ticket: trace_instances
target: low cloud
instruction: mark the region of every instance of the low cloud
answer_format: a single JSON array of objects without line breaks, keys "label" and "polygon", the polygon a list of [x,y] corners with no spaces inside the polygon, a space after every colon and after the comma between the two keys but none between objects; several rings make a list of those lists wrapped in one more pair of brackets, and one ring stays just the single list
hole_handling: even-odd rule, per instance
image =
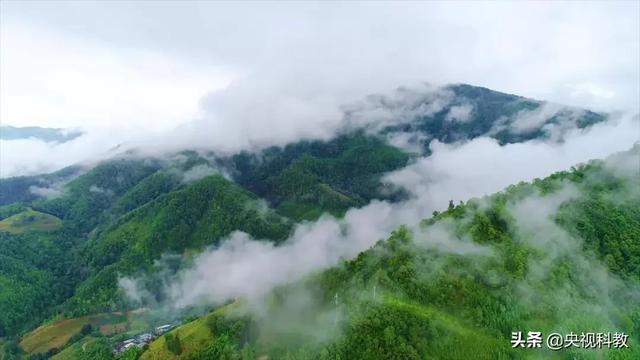
[{"label": "low cloud", "polygon": [[469,104],[465,104],[461,105],[453,106],[449,109],[445,119],[448,121],[461,122],[463,123],[469,121],[471,118],[471,114],[473,110],[473,105]]},{"label": "low cloud", "polygon": [[443,110],[451,104],[455,98],[455,94],[446,88],[425,83],[412,86],[401,87],[391,94],[379,94],[366,96],[364,99],[341,106],[344,115],[347,128],[366,128],[375,134],[388,126],[409,123],[420,117],[429,117]]},{"label": "low cloud", "polygon": [[[0,116],[3,124],[78,127],[89,133],[65,146],[49,146],[36,142],[1,142],[2,177],[45,172],[95,156],[119,144],[130,142],[180,150],[186,146],[232,151],[280,144],[305,138],[330,138],[342,119],[341,105],[357,102],[366,95],[425,80],[438,84],[463,82],[530,97],[599,110],[638,110],[638,31],[638,3],[601,2],[584,4],[578,12],[572,3],[508,3],[440,2],[341,4],[339,9],[328,4],[197,3],[156,5],[145,3],[45,3],[8,2],[2,10],[2,83]],[[383,123],[408,109],[394,107],[394,97],[372,97],[360,103],[361,116],[353,116],[353,123]],[[444,96],[419,112],[427,113],[448,99]],[[449,117],[462,121],[464,110]],[[376,105],[391,100],[388,110]],[[94,127],[112,128],[109,132]]]},{"label": "low cloud", "polygon": [[118,279],[118,284],[119,288],[123,291],[127,298],[134,303],[139,304],[144,301],[148,301],[154,297],[145,289],[144,283],[143,285],[140,280],[133,278],[123,277]]},{"label": "low cloud", "polygon": [[[620,315],[634,311],[634,306],[640,302],[640,287],[634,283],[627,282],[610,272],[603,262],[597,260],[594,254],[584,250],[583,240],[573,236],[558,226],[554,220],[560,205],[579,195],[578,191],[570,184],[565,184],[560,190],[549,195],[536,195],[519,202],[508,204],[507,209],[515,222],[514,236],[535,250],[538,255],[531,257],[526,266],[528,270],[525,277],[516,283],[515,290],[519,307],[534,314],[552,308],[557,313],[562,315],[554,326],[554,330],[571,331],[598,323],[601,328],[616,331],[621,324]],[[571,274],[569,278],[559,283],[557,271],[558,266],[564,266]],[[550,288],[549,291],[540,291],[541,287]],[[585,321],[584,314],[589,314],[589,319]]]},{"label": "low cloud", "polygon": [[52,199],[57,198],[63,195],[64,193],[63,189],[58,187],[52,186],[29,186],[29,190],[32,194],[48,199]]},{"label": "low cloud", "polygon": [[63,143],[49,142],[33,139],[7,140],[0,140],[0,178],[16,176],[33,175],[52,172],[71,165],[80,164],[90,165],[104,159],[113,157],[116,153],[118,144],[125,143],[136,135],[128,131],[124,131],[111,128],[92,128],[83,135]]},{"label": "low cloud", "polygon": [[461,238],[455,235],[455,225],[453,220],[449,219],[445,219],[425,228],[420,227],[416,227],[413,232],[413,241],[419,246],[435,249],[441,252],[449,254],[454,254],[464,256],[495,256],[493,249],[488,246],[481,245],[472,241],[470,237]]},{"label": "low cloud", "polygon": [[524,133],[541,128],[548,120],[558,115],[563,108],[561,105],[545,102],[539,107],[533,110],[522,110],[515,115],[510,121],[508,126],[514,133]]},{"label": "low cloud", "polygon": [[184,172],[182,175],[182,182],[186,184],[202,179],[202,178],[216,174],[221,174],[218,170],[213,168],[206,164],[200,164],[202,165],[197,165]]},{"label": "low cloud", "polygon": [[[349,210],[341,220],[325,215],[317,221],[299,224],[290,238],[278,247],[265,240],[250,238],[247,234],[236,232],[221,242],[220,246],[205,251],[196,258],[192,266],[173,278],[166,290],[172,304],[179,308],[203,303],[220,303],[232,298],[260,299],[273,287],[298,280],[310,272],[334,265],[342,258],[349,258],[370,247],[400,225],[416,226],[422,219],[430,217],[433,211],[444,209],[450,200],[464,200],[493,193],[513,183],[545,176],[591,159],[604,158],[612,152],[628,150],[638,141],[637,132],[639,121],[637,117],[625,116],[606,123],[599,124],[588,130],[576,130],[569,133],[565,142],[561,144],[537,141],[501,146],[493,139],[479,138],[463,144],[447,145],[433,142],[431,148],[433,152],[430,157],[421,158],[412,165],[388,175],[384,180],[394,185],[405,187],[413,194],[413,198],[398,204],[375,201],[362,208]],[[433,228],[423,244],[445,251],[470,254],[486,253],[486,249],[448,235],[446,229]]]},{"label": "low cloud", "polygon": [[461,144],[444,144],[433,140],[430,146],[433,153],[430,157],[422,157],[409,166],[387,175],[385,180],[391,183],[405,188],[419,198],[442,207],[446,206],[449,200],[466,200],[472,197],[487,195],[500,190],[511,184],[546,176],[557,171],[565,170],[577,164],[593,159],[601,159],[615,152],[627,150],[640,140],[640,118],[636,115],[624,115],[596,125],[588,129],[574,129],[565,134],[565,142],[561,144],[537,140],[501,146],[494,139],[483,137]]}]

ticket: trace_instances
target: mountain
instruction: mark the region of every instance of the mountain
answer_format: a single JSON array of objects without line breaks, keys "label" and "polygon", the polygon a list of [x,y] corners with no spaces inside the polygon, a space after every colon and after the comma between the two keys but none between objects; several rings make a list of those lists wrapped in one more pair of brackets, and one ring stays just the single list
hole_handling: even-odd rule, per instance
[{"label": "mountain", "polygon": [[[411,164],[417,156],[429,156],[428,142],[434,140],[449,143],[490,135],[503,144],[538,139],[561,142],[568,131],[606,120],[607,115],[555,105],[467,85],[453,85],[442,88],[399,89],[393,96],[373,96],[345,107],[345,125],[332,140],[300,141],[283,146],[233,154],[189,150],[153,157],[131,151],[91,166],[73,166],[50,174],[0,179],[0,329],[6,357],[27,350],[29,354],[54,353],[62,346],[72,358],[98,354],[132,332],[164,321],[164,315],[134,316],[127,312],[147,303],[126,297],[122,278],[140,276],[143,283],[135,285],[146,290],[158,305],[167,301],[159,275],[174,274],[189,267],[202,251],[219,246],[221,241],[238,230],[276,246],[289,237],[298,224],[318,220],[324,213],[340,218],[350,209],[362,207],[377,199],[395,203],[407,200],[408,192],[385,183],[383,175]],[[424,222],[427,229],[447,223],[466,238],[508,258],[474,261],[452,254],[419,248],[409,230],[400,229],[388,239],[350,261],[274,292],[270,313],[283,314],[282,300],[298,288],[317,288],[320,309],[308,309],[313,319],[297,319],[290,329],[268,329],[273,338],[239,336],[237,330],[258,331],[252,326],[271,321],[254,317],[227,320],[225,308],[188,326],[206,346],[185,345],[191,357],[212,358],[215,352],[234,354],[248,342],[247,352],[271,354],[270,358],[308,354],[346,358],[367,358],[351,345],[365,340],[356,336],[381,326],[385,340],[369,334],[375,343],[366,349],[402,346],[407,357],[443,354],[415,337],[415,332],[446,334],[449,344],[461,344],[464,337],[483,344],[486,357],[513,355],[504,331],[509,324],[530,325],[531,312],[517,312],[518,302],[507,296],[527,273],[528,260],[545,258],[540,249],[520,245],[521,235],[505,204],[534,196],[535,191],[554,192],[562,181],[575,183],[584,199],[556,220],[559,227],[590,244],[587,249],[626,282],[638,281],[637,252],[633,239],[638,229],[637,198],[617,196],[630,188],[628,180],[608,171],[602,163],[594,163],[582,168],[558,174],[530,185],[520,185],[488,199],[456,206]],[[335,294],[344,300],[344,312],[336,323],[334,313],[329,314],[336,338],[305,333],[304,323],[326,315]],[[48,330],[65,328],[67,323],[94,326],[93,333],[61,337],[53,343],[45,339]],[[581,297],[587,286],[566,278],[569,269],[560,269],[558,289],[578,288]],[[379,296],[373,303],[358,301],[375,274]],[[610,323],[622,329],[635,319],[626,307],[614,304],[621,322]],[[514,311],[514,319],[488,320],[502,311]],[[560,316],[552,313],[540,327],[554,325]],[[442,262],[442,268],[415,268],[431,262]],[[434,298],[426,299],[409,290],[413,288]],[[320,344],[307,340],[317,335],[326,340]],[[478,349],[461,347],[461,354],[469,354]],[[159,340],[175,344],[177,335]],[[496,274],[498,279],[485,279],[480,274]],[[425,282],[431,273],[445,275]],[[130,330],[110,332],[112,327]],[[296,339],[291,343],[283,343],[285,338]],[[291,329],[302,330],[294,337]],[[616,221],[624,226],[609,226]]]},{"label": "mountain", "polygon": [[[277,242],[286,238],[294,222],[303,219],[315,219],[325,212],[341,215],[350,207],[363,205],[372,198],[389,198],[377,188],[381,174],[406,165],[407,155],[377,138],[354,133],[326,142],[303,142],[283,148],[266,149],[260,158],[244,152],[228,158],[208,160],[194,152],[183,152],[167,159],[124,157],[104,162],[61,185],[53,182],[60,174],[44,176],[53,189],[58,189],[58,196],[29,200],[34,195],[17,197],[28,200],[0,206],[3,219],[23,214],[30,209],[59,218],[64,226],[52,232],[1,233],[7,245],[0,252],[16,264],[2,273],[8,290],[19,286],[25,288],[24,299],[20,292],[2,291],[0,301],[7,310],[0,320],[0,334],[11,334],[34,325],[44,317],[58,311],[74,316],[126,307],[117,284],[117,276],[149,269],[164,252],[198,251],[237,230]],[[31,183],[46,184],[38,177],[0,179],[4,198],[15,197]],[[26,274],[43,277],[37,282],[24,279]],[[238,182],[224,177],[231,172]]]},{"label": "mountain", "polygon": [[83,135],[82,131],[70,130],[55,128],[31,127],[17,127],[5,125],[0,126],[0,139],[5,140],[35,139],[47,142],[54,142],[63,143],[74,139]]},{"label": "mountain", "polygon": [[[120,358],[161,359],[330,359],[515,358],[609,358],[634,359],[638,357],[640,313],[640,248],[636,240],[640,237],[640,168],[635,166],[640,155],[640,145],[603,161],[596,161],[534,181],[510,186],[500,193],[454,205],[413,227],[403,226],[352,259],[320,272],[306,276],[303,280],[274,289],[259,308],[240,300],[221,306],[199,318],[190,318],[143,349],[134,348],[124,353]],[[545,348],[513,348],[510,342],[513,331],[569,334],[574,332],[578,343],[583,330],[628,335],[627,347],[617,348],[609,345],[599,349],[583,349],[573,346],[556,352]],[[103,336],[94,334],[81,340],[82,346],[70,346],[54,358],[98,359],[110,358],[111,343]]]},{"label": "mountain", "polygon": [[448,143],[472,139],[482,136],[494,137],[500,144],[515,143],[535,139],[545,139],[560,142],[570,129],[581,129],[605,120],[607,115],[582,109],[522,97],[464,84],[456,84],[442,87],[425,86],[414,88],[399,88],[393,95],[371,95],[363,100],[344,107],[345,120],[355,127],[363,126],[376,133],[385,134],[390,138],[412,143],[418,146],[422,152],[428,152],[428,144],[433,140]]},{"label": "mountain", "polygon": [[0,206],[21,203],[29,203],[42,198],[50,198],[58,196],[62,193],[62,188],[65,183],[78,176],[83,173],[83,168],[79,166],[71,166],[52,173],[33,176],[23,176],[7,178],[0,178]]},{"label": "mountain", "polygon": [[[491,196],[456,205],[423,221],[418,228],[400,227],[384,240],[350,260],[294,283],[274,290],[266,304],[256,310],[250,304],[236,303],[223,306],[199,319],[189,321],[151,343],[140,359],[233,359],[256,358],[285,359],[412,359],[435,358],[447,359],[546,358],[638,358],[640,337],[640,245],[640,168],[619,167],[621,163],[633,165],[640,156],[640,145],[607,161],[596,161],[528,183],[520,183]],[[543,348],[512,348],[510,340],[513,331],[539,331],[543,334],[576,332],[576,342],[582,330],[628,334],[628,348],[581,349],[572,347],[556,352]]]}]

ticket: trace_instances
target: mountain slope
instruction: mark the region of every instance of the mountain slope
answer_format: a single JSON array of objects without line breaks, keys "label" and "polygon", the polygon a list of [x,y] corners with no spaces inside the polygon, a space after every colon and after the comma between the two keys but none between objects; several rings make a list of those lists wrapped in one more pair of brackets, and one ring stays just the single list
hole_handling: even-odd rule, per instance
[{"label": "mountain slope", "polygon": [[[618,156],[628,165],[621,168],[614,158],[604,162],[598,161],[527,184],[518,184],[488,198],[471,200],[425,220],[418,229],[400,228],[387,239],[338,266],[308,277],[303,281],[276,289],[266,303],[254,312],[251,307],[226,314],[225,326],[212,326],[209,341],[195,352],[186,337],[183,346],[191,348],[185,358],[196,359],[218,358],[239,359],[248,354],[256,357],[310,359],[365,359],[554,358],[562,359],[585,358],[636,359],[640,354],[640,272],[636,266],[640,258],[640,165],[640,145]],[[539,331],[543,333],[622,332],[628,335],[628,348],[582,349],[571,347],[558,351],[541,348],[511,348],[510,339],[512,331]]]},{"label": "mountain slope", "polygon": [[[49,296],[45,304],[49,314],[61,310],[71,316],[128,307],[118,288],[117,277],[141,271],[153,271],[152,263],[166,252],[179,254],[198,251],[236,230],[242,230],[257,237],[277,241],[285,238],[293,222],[303,219],[317,219],[324,211],[341,215],[350,207],[363,205],[373,198],[384,198],[390,196],[379,190],[381,175],[407,164],[407,155],[377,138],[357,133],[327,142],[302,142],[283,148],[266,149],[261,157],[246,153],[227,158],[213,157],[208,159],[194,152],[184,152],[161,159],[138,157],[133,154],[103,162],[79,175],[67,177],[55,187],[56,195],[50,199],[38,197],[31,192],[34,182],[47,190],[58,181],[58,177],[42,183],[43,176],[0,179],[0,190],[4,193],[15,191],[24,195],[6,199],[10,203],[0,207],[0,215],[4,220],[30,208],[62,220],[63,227],[49,235],[58,248],[50,254],[51,263],[38,267],[48,275],[55,274],[49,283],[65,284],[54,291],[58,296]],[[8,292],[7,296],[15,301],[3,316],[32,317],[43,320],[18,304],[24,304],[23,296]],[[12,334],[33,324],[12,322],[0,331]],[[20,262],[43,256],[49,248],[44,247],[33,253],[19,255]],[[238,184],[222,177],[220,173],[231,173]],[[68,268],[54,271],[55,264],[64,264]],[[17,243],[23,240],[10,234],[4,234]],[[69,297],[69,288],[74,289],[75,296]],[[67,299],[62,305],[60,296]]]},{"label": "mountain slope", "polygon": [[[0,224],[13,222],[12,217],[37,212],[45,219],[61,219],[42,233],[26,226],[23,232],[0,230],[0,271],[0,337],[8,336],[10,344],[26,331],[57,315],[73,316],[130,309],[149,299],[129,300],[118,283],[119,278],[165,271],[175,272],[189,265],[194,256],[236,231],[244,231],[257,238],[277,243],[286,238],[296,222],[317,220],[325,212],[341,218],[349,208],[364,206],[372,200],[402,201],[408,195],[381,182],[384,174],[404,167],[414,159],[413,151],[429,156],[428,141],[456,142],[482,136],[493,136],[502,144],[537,139],[560,141],[570,129],[583,128],[606,119],[604,114],[569,108],[467,85],[453,85],[439,89],[401,89],[393,97],[375,96],[345,110],[346,127],[332,139],[324,141],[303,141],[250,153],[226,154],[188,151],[152,157],[133,150],[97,164],[70,167],[51,174],[0,179]],[[571,211],[581,218],[560,217],[558,221],[573,237],[585,239],[591,252],[603,254],[603,261],[620,276],[632,282],[639,266],[634,256],[637,244],[633,241],[637,224],[635,204],[607,203],[608,197],[589,198]],[[406,312],[422,315],[426,320],[451,319],[448,309],[394,292],[372,311],[393,312],[401,319]],[[501,209],[471,219],[475,227],[468,229],[460,225],[462,232],[475,234],[489,231],[484,240],[513,242]],[[478,329],[477,320],[462,317],[449,329],[435,328],[436,333],[457,329],[460,336],[492,329],[493,333],[477,338],[490,345],[505,335],[485,324]],[[279,344],[277,339],[268,339],[263,350],[257,342],[246,351],[299,351],[296,344]],[[517,260],[530,254],[520,248],[509,264],[509,271],[522,273],[527,270]],[[159,283],[146,283],[154,301],[163,301]],[[208,351],[225,351],[243,344],[234,344],[232,335],[221,349],[215,344]],[[408,353],[427,354],[430,348],[418,349],[406,340]],[[593,225],[603,223],[625,223],[617,230]],[[351,354],[346,346],[341,351],[335,343],[329,353]],[[603,185],[605,190],[617,189],[622,185],[615,183]],[[459,221],[442,219],[440,214],[433,221]],[[100,340],[90,342],[97,347],[104,343]],[[457,207],[445,214],[456,214]]]},{"label": "mountain slope", "polygon": [[412,88],[400,88],[392,95],[372,95],[363,100],[345,107],[345,119],[354,127],[358,128],[363,126],[372,132],[384,134],[397,143],[416,147],[423,153],[429,153],[428,145],[433,140],[448,143],[473,139],[482,136],[487,136],[497,139],[500,144],[515,143],[535,139],[545,139],[553,141],[561,141],[568,130],[584,128],[606,120],[606,114],[599,113],[499,92],[485,88],[463,84],[456,84],[442,87],[425,86]]},{"label": "mountain slope", "polygon": [[400,194],[389,194],[380,191],[380,176],[386,172],[400,168],[407,164],[408,156],[402,151],[389,145],[382,139],[356,132],[351,134],[339,136],[327,142],[316,141],[295,143],[282,148],[270,148],[257,155],[244,152],[231,157],[230,161],[232,165],[230,171],[235,181],[273,204],[285,215],[295,219],[313,220],[325,211],[338,216],[344,213],[348,208],[364,205],[373,199],[395,198]]},{"label": "mountain slope", "polygon": [[277,241],[286,238],[291,224],[268,209],[261,209],[256,197],[220,176],[213,175],[202,179],[187,188],[175,191],[160,197],[121,218],[99,236],[89,241],[86,248],[86,259],[90,274],[87,280],[78,286],[76,293],[65,306],[69,314],[75,315],[98,311],[108,311],[118,307],[126,307],[117,284],[118,277],[144,270],[153,271],[153,262],[165,253],[182,253],[188,251],[196,252],[205,246],[214,244],[221,238],[237,230],[251,234],[257,238],[270,239]]}]

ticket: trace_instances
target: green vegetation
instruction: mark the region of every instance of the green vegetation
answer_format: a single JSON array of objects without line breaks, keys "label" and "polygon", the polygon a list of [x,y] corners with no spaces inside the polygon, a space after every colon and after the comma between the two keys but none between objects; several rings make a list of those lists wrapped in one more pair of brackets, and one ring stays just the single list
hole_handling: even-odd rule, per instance
[{"label": "green vegetation", "polygon": [[[305,141],[282,148],[269,148],[259,156],[244,154],[209,160],[194,152],[183,152],[170,159],[146,159],[123,157],[101,163],[81,175],[79,167],[71,167],[49,175],[1,179],[2,197],[0,212],[0,227],[8,231],[0,231],[0,258],[0,301],[3,311],[0,315],[0,336],[14,336],[34,327],[47,318],[59,314],[70,317],[127,309],[138,305],[126,301],[116,282],[123,275],[157,271],[154,262],[164,254],[195,254],[237,230],[244,231],[255,238],[278,242],[286,238],[295,221],[317,219],[324,211],[340,216],[350,207],[363,205],[373,198],[397,198],[380,190],[379,180],[383,173],[404,166],[407,155],[377,138],[356,133],[325,142]],[[183,183],[183,173],[197,166],[211,166],[232,174],[236,183],[215,174]],[[55,184],[56,197],[49,199],[36,197],[31,190],[34,186],[45,188]],[[176,271],[185,264],[177,262],[170,271]],[[144,284],[155,288],[162,284]]]},{"label": "green vegetation", "polygon": [[222,307],[204,316],[189,322],[172,330],[163,336],[159,337],[150,344],[148,350],[144,352],[140,358],[142,360],[185,359],[189,359],[204,346],[216,338],[215,334],[220,334],[217,330],[210,325],[218,319],[225,319],[225,314],[230,313],[240,304],[233,303]]},{"label": "green vegetation", "polygon": [[[147,350],[129,351],[120,358],[163,359],[252,359],[264,356],[275,359],[317,359],[526,358],[531,357],[636,359],[639,355],[640,303],[636,297],[640,279],[638,239],[640,235],[640,179],[620,175],[603,162],[598,161],[530,183],[520,183],[490,197],[453,206],[425,221],[416,229],[401,228],[352,260],[273,291],[263,311],[254,314],[238,302],[178,327],[153,341]],[[106,306],[118,308],[118,293],[112,290],[118,274],[139,269],[140,264],[153,272],[152,260],[166,251],[201,248],[215,242],[216,237],[204,238],[202,234],[224,235],[226,229],[240,228],[259,237],[283,239],[291,224],[272,210],[254,204],[259,198],[216,174],[165,193],[120,217],[88,240],[81,255],[95,274],[76,288],[75,295],[63,305],[67,312],[80,314]],[[98,321],[93,315],[52,322],[23,337],[18,347],[9,340],[4,353],[50,354],[62,359],[110,358],[114,341],[102,336],[122,333],[117,321]],[[511,331],[550,331],[621,331],[630,335],[628,349],[594,350],[566,349],[555,353],[544,349],[512,349],[509,343]],[[15,251],[36,251],[40,242],[55,244],[57,235],[5,234],[4,240]],[[36,263],[30,263],[33,269],[20,271],[33,277],[24,280],[31,288],[52,286],[54,279]],[[430,237],[444,234],[453,245],[448,247],[429,242]],[[91,324],[98,333],[82,335],[86,324]],[[300,308],[290,307],[305,298]],[[629,156],[638,156],[636,147]],[[223,220],[212,228],[205,226]],[[37,309],[33,302],[26,308]],[[179,207],[188,202],[192,207]]]},{"label": "green vegetation", "polygon": [[48,324],[43,325],[31,332],[21,340],[20,345],[25,352],[30,353],[43,353],[53,348],[62,348],[71,339],[74,334],[79,334],[85,325],[97,321],[100,317],[90,316],[61,320]]},{"label": "green vegetation", "polygon": [[[267,357],[274,359],[458,359],[547,358],[570,359],[635,359],[640,357],[640,309],[637,261],[640,257],[637,241],[640,237],[640,177],[620,177],[603,162],[592,163],[527,184],[513,185],[501,193],[455,206],[424,221],[421,227],[413,230],[403,227],[354,259],[309,277],[302,282],[275,289],[265,309],[248,318],[242,311],[225,313],[223,318],[210,315],[195,321],[200,324],[206,319],[212,330],[211,337],[186,359],[235,359]],[[512,348],[509,339],[512,331],[571,332],[623,332],[629,335],[629,348],[593,350],[570,348],[555,352],[545,349]],[[452,247],[429,242],[431,237],[443,236],[443,230]],[[187,347],[188,341],[181,339],[181,344]]]},{"label": "green vegetation", "polygon": [[14,234],[18,234],[33,231],[54,231],[60,229],[62,226],[62,222],[58,217],[29,209],[8,217],[1,221],[0,222],[0,231],[5,231]]},{"label": "green vegetation", "polygon": [[110,313],[108,314],[100,314],[67,319],[63,319],[50,322],[43,325],[23,336],[20,342],[20,347],[28,354],[46,353],[54,349],[61,349],[72,344],[78,343],[83,344],[87,341],[78,342],[82,339],[91,334],[102,336],[114,335],[114,328],[118,329],[117,333],[124,333],[131,330],[136,331],[144,330],[144,328],[135,329],[133,325],[138,317],[142,316],[141,314],[131,313]]},{"label": "green vegetation", "polygon": [[80,340],[65,348],[61,351],[49,358],[55,360],[73,360],[77,358],[77,354],[84,352],[83,349],[87,349],[90,343],[96,341],[96,338],[90,337],[92,336],[87,336]]},{"label": "green vegetation", "polygon": [[353,134],[340,136],[328,142],[315,141],[290,144],[283,148],[269,148],[259,155],[243,153],[234,156],[230,159],[235,173],[234,178],[241,185],[278,207],[279,211],[284,215],[297,220],[313,220],[326,211],[340,217],[348,208],[364,205],[374,198],[397,200],[403,195],[399,193],[386,194],[381,190],[380,177],[385,173],[405,166],[409,156],[398,149],[388,145],[381,139],[357,132]]},{"label": "green vegetation", "polygon": [[23,176],[7,178],[0,178],[0,208],[6,205],[14,204],[29,203],[38,200],[39,196],[32,191],[35,188],[47,188],[53,185],[62,184],[80,175],[83,169],[78,166],[70,166],[49,174],[33,176]]},{"label": "green vegetation", "polygon": [[286,221],[271,211],[262,212],[254,203],[258,200],[255,196],[220,176],[213,175],[198,181],[188,187],[160,197],[122,218],[99,236],[89,241],[86,248],[86,257],[91,273],[88,280],[78,286],[75,296],[69,300],[65,306],[69,315],[75,316],[97,311],[107,311],[127,306],[117,287],[118,276],[146,269],[152,271],[153,260],[168,252],[181,253],[189,249],[196,251],[216,242],[233,231],[241,230],[259,239],[283,240],[288,233],[290,226]]},{"label": "green vegetation", "polygon": [[[570,123],[572,127],[584,128],[605,120],[607,115],[586,110],[563,108],[543,121],[539,125],[525,131],[514,129],[509,126],[521,112],[536,111],[548,104],[543,102],[514,95],[503,93],[480,87],[463,84],[446,86],[445,90],[451,92],[452,100],[450,104],[434,114],[418,115],[408,123],[389,126],[383,129],[383,133],[407,132],[412,134],[419,133],[424,134],[423,149],[425,153],[429,152],[428,145],[432,138],[447,143],[471,139],[482,136],[489,136],[495,138],[501,144],[524,142],[528,140],[545,138],[549,135],[544,131],[544,126],[563,123]],[[468,121],[450,121],[447,117],[451,108],[457,106],[464,106],[471,109]],[[418,102],[417,106],[423,105]]]},{"label": "green vegetation", "polygon": [[34,232],[19,234],[13,234],[6,232],[0,232],[0,288],[0,336],[10,336],[24,329],[35,326],[45,317],[51,314],[54,305],[70,295],[77,276],[74,252],[67,251],[73,242],[62,234]]},{"label": "green vegetation", "polygon": [[79,236],[86,235],[98,225],[109,221],[108,210],[116,201],[136,184],[148,176],[156,172],[160,167],[157,161],[147,160],[131,160],[122,158],[102,163],[81,176],[74,179],[66,185],[64,194],[60,197],[51,200],[34,203],[34,209],[43,211],[57,216],[64,220],[66,228]]},{"label": "green vegetation", "polygon": [[[621,176],[600,161],[526,184],[515,185],[489,198],[472,200],[426,219],[418,229],[399,228],[386,240],[339,265],[273,291],[259,314],[237,304],[223,307],[187,323],[156,339],[147,349],[133,349],[121,355],[120,359],[252,359],[267,356],[271,359],[476,358],[482,359],[535,357],[580,358],[639,358],[640,306],[637,296],[640,279],[640,203],[638,179]],[[377,198],[396,202],[407,197],[404,192],[385,187],[380,181],[385,173],[404,167],[411,160],[408,154],[388,144],[382,136],[396,132],[414,132],[447,143],[489,134],[505,144],[546,136],[540,128],[522,134],[496,127],[524,110],[536,110],[544,103],[474,87],[459,85],[448,88],[456,97],[452,105],[472,104],[472,122],[447,121],[448,109],[385,129],[379,137],[360,130],[344,133],[328,141],[303,141],[254,153],[245,152],[228,156],[187,151],[163,158],[143,158],[131,153],[98,164],[90,169],[70,167],[51,174],[0,180],[0,359],[110,359],[113,345],[128,335],[149,330],[149,322],[123,313],[149,303],[163,302],[163,283],[153,276],[141,277],[148,294],[140,301],[127,298],[117,282],[124,277],[156,273],[173,274],[190,265],[196,255],[237,231],[277,244],[286,239],[297,222],[317,219],[325,213],[338,217]],[[630,350],[592,352],[569,350],[556,353],[511,349],[508,342],[511,330],[578,331],[624,331],[632,336]],[[587,111],[574,121],[579,128],[604,120],[605,116]],[[428,242],[433,233],[448,234],[452,247],[439,247]],[[555,200],[561,205],[541,218],[527,217]],[[569,115],[561,112],[547,122],[560,123]],[[562,197],[568,187],[575,190],[572,196]]]}]

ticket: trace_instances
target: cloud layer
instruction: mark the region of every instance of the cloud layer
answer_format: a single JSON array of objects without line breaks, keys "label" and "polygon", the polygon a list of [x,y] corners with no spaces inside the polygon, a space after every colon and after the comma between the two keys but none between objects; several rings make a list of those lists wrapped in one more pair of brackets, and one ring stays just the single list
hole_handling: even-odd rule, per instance
[{"label": "cloud layer", "polygon": [[[201,144],[236,148],[283,142],[302,137],[327,137],[341,119],[340,106],[371,94],[428,81],[435,84],[464,82],[531,97],[600,110],[638,110],[640,46],[640,6],[637,2],[537,3],[418,2],[414,3],[230,3],[202,2],[153,4],[142,2],[52,2],[3,3],[0,62],[0,122],[19,126],[78,127],[95,134],[81,151],[86,157],[104,150],[94,142],[115,146],[133,137],[146,142],[159,132],[175,136],[174,128],[181,127]],[[28,169],[39,168],[19,153],[20,145],[2,143],[5,161],[22,164]],[[65,158],[66,150],[38,151],[37,161],[66,165],[77,158]],[[450,119],[464,120],[465,109],[459,109]]]},{"label": "cloud layer", "polygon": [[[171,303],[178,308],[203,303],[219,303],[229,299],[239,297],[258,300],[275,286],[297,280],[310,272],[336,264],[342,258],[348,258],[371,246],[378,240],[386,238],[391,231],[403,224],[414,226],[434,211],[444,209],[450,200],[458,201],[494,193],[513,183],[544,176],[594,158],[605,158],[610,152],[629,150],[639,139],[634,130],[640,126],[638,117],[623,117],[611,122],[599,124],[588,130],[572,131],[561,144],[537,141],[499,146],[494,139],[479,138],[463,144],[451,145],[432,143],[432,155],[418,160],[412,165],[388,175],[385,181],[408,188],[414,196],[410,200],[397,204],[375,201],[365,207],[348,211],[343,220],[326,216],[315,222],[299,224],[291,238],[277,247],[267,241],[257,241],[238,231],[221,243],[220,247],[207,250],[195,259],[193,267],[179,274],[166,289]],[[447,234],[446,229],[432,229],[430,235],[437,238],[429,244],[459,254],[487,253],[482,249],[467,243],[452,243],[448,237],[437,240]],[[516,210],[522,212],[528,205],[524,204]],[[552,208],[554,203],[544,202]]]}]

